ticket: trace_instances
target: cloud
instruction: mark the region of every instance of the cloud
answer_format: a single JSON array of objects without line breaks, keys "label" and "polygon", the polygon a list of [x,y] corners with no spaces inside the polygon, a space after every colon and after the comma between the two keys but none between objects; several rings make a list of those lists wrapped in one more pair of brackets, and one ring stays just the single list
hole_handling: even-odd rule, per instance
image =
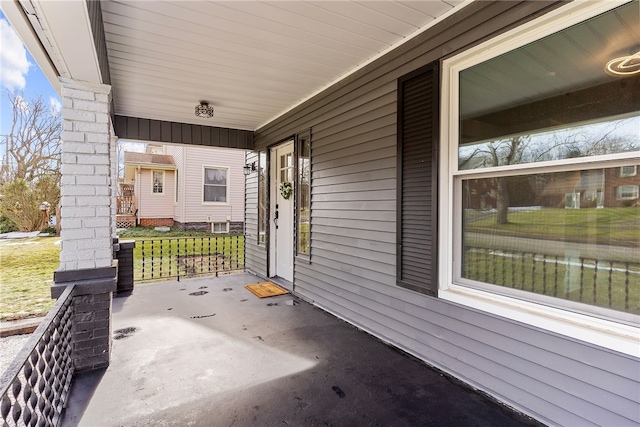
[{"label": "cloud", "polygon": [[9,23],[5,19],[0,19],[0,85],[12,92],[16,90],[20,90],[24,89],[26,82],[25,76],[28,72],[30,65],[26,53],[26,49]]},{"label": "cloud", "polygon": [[59,115],[62,109],[62,105],[59,99],[58,99],[54,97],[49,97],[50,107],[51,105],[51,110],[54,115]]}]

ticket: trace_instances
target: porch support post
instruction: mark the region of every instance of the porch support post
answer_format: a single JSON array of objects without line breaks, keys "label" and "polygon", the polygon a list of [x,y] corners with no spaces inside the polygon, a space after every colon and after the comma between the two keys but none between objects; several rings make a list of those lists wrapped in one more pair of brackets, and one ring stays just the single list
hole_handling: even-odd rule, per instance
[{"label": "porch support post", "polygon": [[95,369],[108,366],[110,357],[111,339],[111,313],[112,295],[117,285],[117,264],[113,260],[113,237],[115,233],[113,214],[115,210],[112,199],[112,164],[111,129],[109,113],[111,86],[90,83],[61,78],[63,106],[61,213],[61,243],[60,266],[54,274],[53,298],[59,297],[68,285],[74,284],[74,314],[72,330],[72,356],[75,370]]},{"label": "porch support post", "polygon": [[111,187],[112,191],[111,204],[111,218],[112,224],[111,229],[111,233],[114,243],[118,242],[116,233],[117,225],[116,218],[117,220],[117,206],[118,184],[119,167],[117,146],[118,144],[118,137],[113,134],[110,138],[110,151],[111,173]]}]

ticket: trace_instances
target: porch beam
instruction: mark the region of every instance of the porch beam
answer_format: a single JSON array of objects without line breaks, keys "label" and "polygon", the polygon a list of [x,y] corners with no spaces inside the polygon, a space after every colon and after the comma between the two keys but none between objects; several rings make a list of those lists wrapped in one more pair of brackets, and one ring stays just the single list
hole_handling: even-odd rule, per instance
[{"label": "porch beam", "polygon": [[254,131],[191,124],[115,115],[115,132],[119,139],[181,144],[242,149],[247,150],[254,150]]}]

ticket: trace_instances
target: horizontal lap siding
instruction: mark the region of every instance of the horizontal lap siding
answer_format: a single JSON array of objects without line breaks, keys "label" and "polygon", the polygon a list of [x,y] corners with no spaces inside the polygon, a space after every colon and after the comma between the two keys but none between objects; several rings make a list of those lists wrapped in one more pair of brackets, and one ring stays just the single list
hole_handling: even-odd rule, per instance
[{"label": "horizontal lap siding", "polygon": [[[258,233],[258,173],[252,173],[246,177],[245,188],[245,266],[250,270],[264,277],[267,275],[267,258],[266,245],[257,245]],[[258,152],[247,152],[246,157],[247,165],[254,162],[258,165]]]},{"label": "horizontal lap siding", "polygon": [[[396,286],[396,141],[397,79],[454,51],[471,46],[552,7],[549,2],[475,2],[448,19],[256,132],[256,149],[263,149],[308,128],[312,129],[312,175],[311,262],[297,262],[295,266],[295,291],[319,306],[547,423],[566,425],[628,425],[639,421],[640,365],[638,359],[493,315],[427,296]],[[247,242],[247,252],[252,254],[253,269],[266,270],[266,252]]]},{"label": "horizontal lap siding", "polygon": [[[190,146],[185,153],[185,169],[183,173],[185,180],[185,209],[184,222],[189,223],[207,222],[207,217],[211,216],[213,222],[226,222],[228,217],[235,222],[240,222],[244,220],[245,207],[244,180],[243,168],[245,160],[244,150],[215,148],[204,148]],[[224,167],[229,168],[228,182],[230,186],[228,204],[203,204],[203,166]]]}]

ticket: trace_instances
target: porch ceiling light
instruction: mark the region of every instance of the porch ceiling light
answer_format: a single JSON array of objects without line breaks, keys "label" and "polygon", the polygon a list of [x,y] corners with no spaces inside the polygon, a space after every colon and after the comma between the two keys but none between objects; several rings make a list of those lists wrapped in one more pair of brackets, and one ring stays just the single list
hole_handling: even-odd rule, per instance
[{"label": "porch ceiling light", "polygon": [[209,118],[213,117],[214,113],[214,107],[210,106],[208,102],[204,101],[200,101],[200,105],[195,106],[195,115],[198,117],[205,118]]},{"label": "porch ceiling light", "polygon": [[606,71],[613,75],[626,76],[640,73],[640,51],[634,54],[627,56],[616,58],[610,61],[606,65]]}]

